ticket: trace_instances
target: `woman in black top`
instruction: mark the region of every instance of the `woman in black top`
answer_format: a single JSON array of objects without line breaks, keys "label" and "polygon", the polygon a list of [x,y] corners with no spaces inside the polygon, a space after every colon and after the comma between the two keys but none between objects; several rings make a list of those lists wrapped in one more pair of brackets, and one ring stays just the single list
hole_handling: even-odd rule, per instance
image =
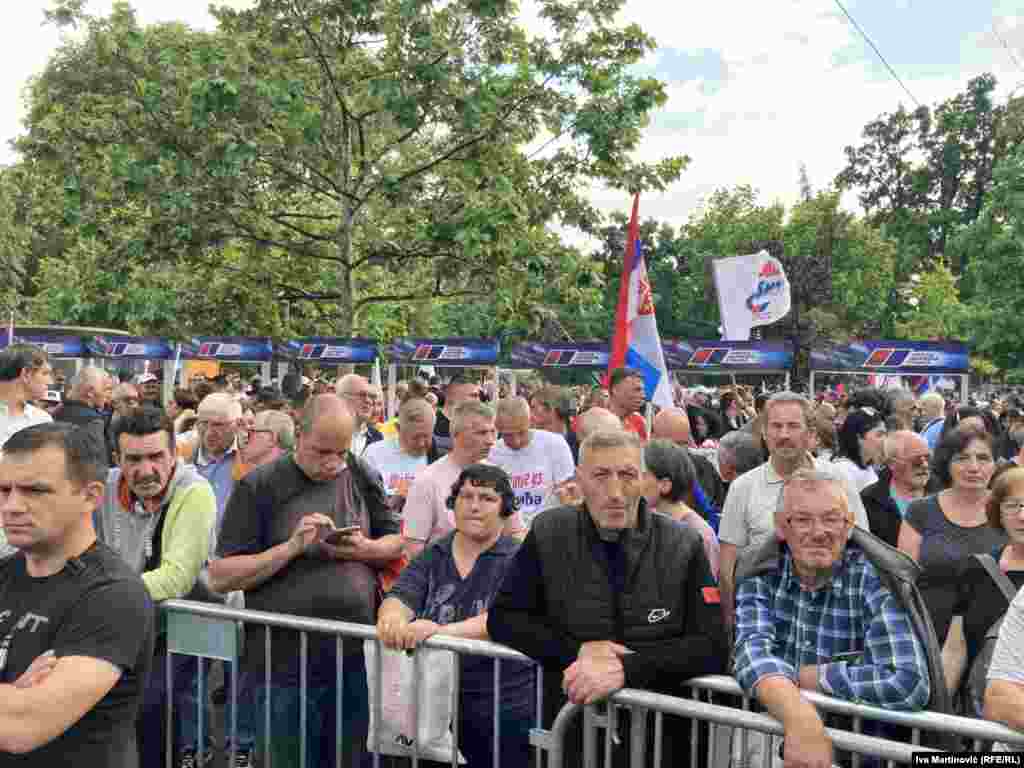
[{"label": "woman in black top", "polygon": [[[993,549],[990,553],[1017,590],[1024,587],[1024,468],[1010,465],[994,478],[986,512],[989,524],[993,529],[1006,533],[1008,544]],[[954,607],[954,615],[962,616],[963,643],[965,650],[963,669],[968,670],[982,647],[987,631],[1006,611],[1008,603],[1003,593],[975,557],[968,560],[961,581],[957,603]]]},{"label": "woman in black top", "polygon": [[957,602],[964,571],[971,555],[989,552],[1006,543],[1006,532],[990,527],[987,515],[988,485],[995,468],[992,437],[986,432],[970,427],[954,429],[943,438],[935,453],[933,467],[946,491],[911,502],[899,531],[897,546],[917,561],[923,569],[920,588],[931,615],[938,639],[943,645],[943,662],[950,691],[954,693],[961,676],[965,653],[962,630],[957,627],[961,620],[954,621],[954,607]]}]

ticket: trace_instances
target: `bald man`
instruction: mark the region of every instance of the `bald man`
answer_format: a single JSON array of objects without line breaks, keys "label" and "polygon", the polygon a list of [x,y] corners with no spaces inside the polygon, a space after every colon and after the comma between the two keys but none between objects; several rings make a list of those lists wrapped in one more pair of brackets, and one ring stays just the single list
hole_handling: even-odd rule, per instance
[{"label": "bald man", "polygon": [[920,435],[910,430],[901,430],[890,433],[885,439],[884,446],[885,467],[879,472],[878,481],[864,488],[860,493],[868,518],[871,532],[893,547],[897,544],[899,527],[911,502],[924,496],[930,476],[930,453],[927,441]]},{"label": "bald man", "polygon": [[[113,389],[113,381],[106,371],[97,367],[89,366],[83,368],[73,376],[68,397],[52,414],[54,421],[71,423],[78,426],[87,427],[107,446],[105,410],[111,401]],[[108,460],[112,457],[108,451]]]},{"label": "bald man", "polygon": [[111,399],[113,388],[112,378],[102,369],[91,366],[83,368],[72,377],[70,389],[67,399],[53,414],[54,420],[67,422],[79,426],[85,426],[94,422],[104,420],[104,411]]},{"label": "bald man", "polygon": [[[589,435],[599,432],[614,432],[623,430],[623,424],[620,418],[609,410],[602,407],[594,406],[585,411],[577,418],[576,433],[579,443],[583,443]],[[555,485],[547,494],[542,505],[542,511],[566,505],[582,503],[582,495],[574,473],[571,477],[564,481]]]},{"label": "bald man", "polygon": [[517,500],[519,511],[525,524],[529,526],[536,515],[542,510],[545,497],[552,489],[574,476],[576,467],[569,446],[563,436],[544,430],[531,428],[531,410],[528,401],[522,397],[499,399],[496,411],[496,429],[501,437],[490,451],[489,460],[508,472]]},{"label": "bald man", "polygon": [[[328,393],[311,398],[300,421],[295,452],[255,469],[238,482],[229,502],[218,547],[219,558],[209,565],[211,585],[219,592],[244,590],[246,608],[374,625],[378,570],[402,553],[398,521],[389,511],[379,473],[349,451],[357,420],[344,400]],[[307,719],[307,767],[334,766],[334,739],[322,739],[322,731],[332,731],[335,721],[336,644],[333,636],[308,635],[308,698],[315,714]],[[343,755],[339,768],[360,765],[368,729],[368,703],[362,642],[346,642],[343,663]],[[239,747],[250,755],[256,744],[263,744],[264,670],[264,633],[258,631],[247,638],[242,663],[245,681],[239,701],[249,705],[239,711]],[[272,698],[278,722],[299,722],[300,653],[298,633],[274,630],[272,639]],[[273,743],[275,764],[294,764],[294,755],[288,753],[288,738]]]},{"label": "bald man", "polygon": [[668,440],[685,449],[693,461],[699,489],[692,489],[687,498],[688,504],[699,512],[717,528],[717,519],[725,500],[726,488],[718,471],[706,454],[697,449],[692,437],[690,422],[685,410],[670,408],[661,410],[654,418],[652,425],[652,438]]},{"label": "bald man", "polygon": [[346,401],[356,420],[356,428],[352,438],[351,452],[357,456],[363,457],[367,448],[374,443],[383,439],[382,434],[373,425],[375,403],[378,396],[373,386],[365,377],[355,374],[348,374],[339,379],[336,385],[337,394]]}]

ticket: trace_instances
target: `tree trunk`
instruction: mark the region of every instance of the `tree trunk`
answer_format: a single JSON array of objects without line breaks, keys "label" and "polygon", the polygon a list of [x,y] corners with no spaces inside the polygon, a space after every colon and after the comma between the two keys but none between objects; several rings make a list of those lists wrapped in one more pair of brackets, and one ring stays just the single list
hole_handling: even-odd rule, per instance
[{"label": "tree trunk", "polygon": [[337,254],[340,259],[338,266],[338,315],[335,319],[335,328],[340,336],[352,336],[355,328],[355,302],[351,263],[351,241],[354,218],[353,204],[350,202],[345,204],[345,213],[337,233]]}]

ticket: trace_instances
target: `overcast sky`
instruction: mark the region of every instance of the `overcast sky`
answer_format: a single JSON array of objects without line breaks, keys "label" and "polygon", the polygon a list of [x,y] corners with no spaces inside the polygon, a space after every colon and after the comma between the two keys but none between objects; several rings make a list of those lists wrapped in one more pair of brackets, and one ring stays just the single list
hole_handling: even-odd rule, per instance
[{"label": "overcast sky", "polygon": [[[669,3],[664,0],[627,0],[622,20],[637,23],[656,38],[659,48],[642,66],[668,84],[669,103],[653,117],[637,155],[650,160],[673,154],[688,154],[693,161],[683,176],[666,194],[645,196],[640,215],[682,224],[707,194],[717,188],[749,183],[761,191],[763,200],[791,202],[797,197],[799,165],[805,163],[813,186],[826,186],[844,164],[843,146],[857,142],[861,127],[879,114],[912,102],[836,6],[835,0],[717,0],[704,4]],[[847,7],[920,102],[930,104],[956,94],[973,77],[989,70],[999,77],[1001,98],[1024,82],[1024,1],[1014,0],[844,0]],[[15,159],[6,143],[18,134],[23,113],[20,93],[28,77],[41,70],[59,41],[54,29],[41,26],[46,0],[8,0],[0,30],[0,164]],[[176,19],[195,26],[213,27],[206,0],[133,0],[143,23]],[[622,192],[594,189],[592,198],[602,210],[627,210],[629,202]],[[528,28],[536,24],[533,0],[523,2],[523,22]],[[111,0],[91,0],[90,12],[109,13]]]}]

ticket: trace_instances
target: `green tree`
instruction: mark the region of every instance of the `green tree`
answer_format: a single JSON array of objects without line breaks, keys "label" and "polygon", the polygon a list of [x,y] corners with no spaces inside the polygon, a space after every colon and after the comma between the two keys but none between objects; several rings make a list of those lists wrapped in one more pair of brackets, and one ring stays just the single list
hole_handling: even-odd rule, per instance
[{"label": "green tree", "polygon": [[964,280],[964,291],[969,311],[968,331],[974,348],[1002,369],[1021,368],[1024,357],[1024,232],[1024,144],[1019,144],[995,167],[993,187],[980,217],[960,233],[955,244],[957,250],[970,256],[969,268]]},{"label": "green tree", "polygon": [[[1005,134],[999,130],[1006,108],[992,101],[997,79],[989,73],[972,79],[964,91],[930,109],[924,106],[911,113],[901,108],[866,124],[861,145],[846,147],[847,165],[837,178],[838,187],[856,189],[870,221],[898,241],[900,250],[897,274],[902,279],[936,255],[946,255],[948,243],[960,226],[974,221],[979,215],[992,180],[992,168],[1006,150]],[[967,263],[955,263],[959,272]]]},{"label": "green tree", "polygon": [[[259,0],[250,11],[214,10],[219,29],[203,33],[175,23],[142,28],[127,3],[116,3],[109,18],[86,17],[78,0],[63,0],[51,18],[81,26],[83,38],[65,43],[30,87],[27,131],[16,147],[64,190],[63,225],[126,268],[193,270],[206,277],[228,268],[294,308],[313,302],[336,332],[362,331],[387,319],[373,307],[491,296],[508,284],[530,283],[531,270],[556,266],[564,248],[544,231],[553,220],[593,229],[599,220],[582,192],[593,179],[622,189],[661,188],[680,176],[686,157],[645,164],[629,160],[650,112],[666,100],[662,82],[632,75],[630,67],[655,45],[637,26],[618,27],[613,21],[622,4],[614,0],[545,0],[541,12],[554,31],[531,38],[515,23],[517,6],[505,0],[393,0],[341,3],[325,0]],[[524,148],[543,136],[552,138],[548,151],[526,155]],[[224,254],[228,246],[248,255],[240,265]]]},{"label": "green tree", "polygon": [[958,279],[941,258],[936,258],[907,286],[905,299],[911,308],[894,326],[898,337],[913,340],[933,340],[962,339],[966,320],[966,309],[959,300]]}]

